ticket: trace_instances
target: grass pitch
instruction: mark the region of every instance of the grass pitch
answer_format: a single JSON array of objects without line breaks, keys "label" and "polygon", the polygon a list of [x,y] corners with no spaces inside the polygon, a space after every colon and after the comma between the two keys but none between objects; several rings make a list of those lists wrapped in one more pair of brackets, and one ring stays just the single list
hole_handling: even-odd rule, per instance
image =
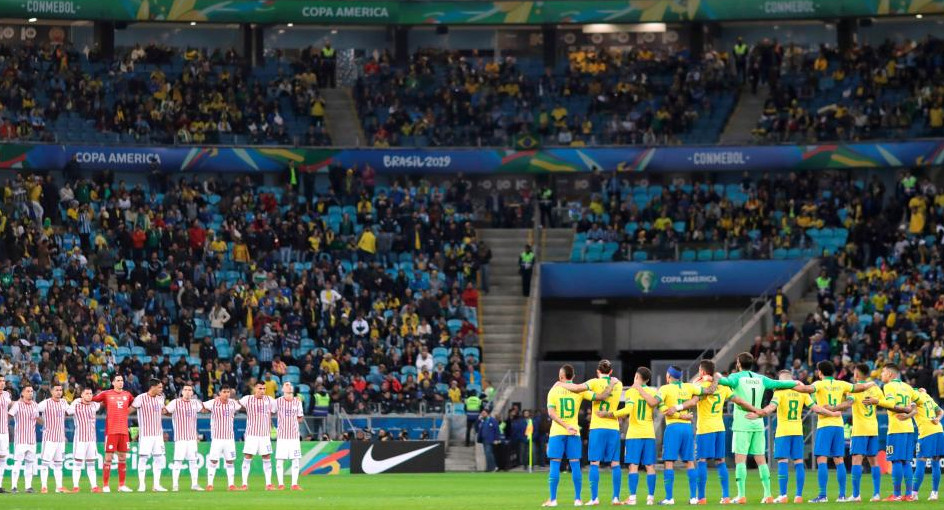
[{"label": "grass pitch", "polygon": [[[91,509],[120,510],[149,509],[190,509],[207,510],[325,508],[332,510],[373,508],[400,510],[431,510],[536,509],[547,497],[547,473],[462,473],[399,475],[379,475],[303,476],[300,482],[304,492],[266,492],[262,475],[252,477],[249,492],[225,492],[219,484],[213,493],[196,493],[189,491],[190,475],[185,471],[181,477],[182,491],[177,493],[90,494],[84,486],[80,494],[0,494],[0,509],[66,509],[70,510]],[[559,507],[571,507],[574,494],[570,473],[562,473],[558,499]],[[749,507],[760,507],[761,487],[756,470],[750,470],[748,482]],[[675,486],[676,506],[687,506],[688,482],[683,470],[678,473]],[[600,493],[602,506],[610,507],[611,485],[610,472],[605,469],[601,471]],[[719,507],[720,486],[713,471],[708,486],[708,508]],[[866,507],[870,510],[887,510],[907,503],[864,503],[847,503],[842,506],[849,509]],[[815,471],[807,469],[805,489],[806,500],[816,496],[818,490]],[[931,480],[928,473],[921,491],[921,502],[914,506],[944,505],[925,501],[930,490]],[[872,496],[871,478],[867,474],[862,481],[863,500]],[[832,503],[837,496],[835,471],[831,470],[829,496]],[[636,493],[642,495],[639,506],[644,507],[646,488],[644,473]],[[891,494],[891,477],[883,475],[882,496]],[[583,473],[583,501],[590,499],[586,467]],[[657,502],[664,497],[662,475],[659,471],[656,494]],[[775,466],[772,475],[772,489],[775,495],[779,492]],[[625,499],[628,493],[624,466],[621,498]],[[166,472],[161,481],[166,488],[170,489],[170,475]],[[789,496],[794,494],[793,473],[791,469]],[[734,474],[731,468],[731,493],[735,494]],[[128,477],[132,489],[137,486],[137,477]],[[225,474],[219,473],[216,481],[225,483]],[[66,486],[71,487],[70,473],[66,472]],[[34,489],[39,487],[38,479],[34,479]],[[8,473],[4,486],[9,489]],[[117,487],[113,475],[112,490]],[[201,470],[201,484],[206,482]],[[847,494],[851,494],[851,487],[847,486]]]}]

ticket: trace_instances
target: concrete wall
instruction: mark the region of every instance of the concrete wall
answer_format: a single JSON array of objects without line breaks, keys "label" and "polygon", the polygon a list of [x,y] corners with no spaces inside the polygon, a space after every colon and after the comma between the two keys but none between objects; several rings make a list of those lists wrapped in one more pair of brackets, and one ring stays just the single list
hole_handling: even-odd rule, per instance
[{"label": "concrete wall", "polygon": [[603,356],[616,357],[620,351],[637,350],[698,350],[708,347],[720,334],[729,329],[732,322],[744,310],[743,306],[703,309],[614,309],[604,308],[597,310],[592,308],[580,309],[574,308],[562,309],[546,304],[542,314],[540,352],[595,351]]}]

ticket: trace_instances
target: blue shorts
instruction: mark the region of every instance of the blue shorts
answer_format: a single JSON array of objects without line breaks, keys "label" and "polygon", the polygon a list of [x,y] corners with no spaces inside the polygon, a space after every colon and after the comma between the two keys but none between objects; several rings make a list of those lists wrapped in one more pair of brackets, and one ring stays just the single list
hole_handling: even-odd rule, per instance
[{"label": "blue shorts", "polygon": [[650,438],[644,439],[625,439],[625,452],[624,463],[629,464],[645,466],[650,466],[655,464],[656,458],[656,446],[655,439]]},{"label": "blue shorts", "polygon": [[694,460],[694,441],[692,428],[690,424],[686,423],[674,423],[666,426],[663,438],[663,461],[677,461],[688,462]]},{"label": "blue shorts", "polygon": [[828,426],[826,427],[818,428],[816,432],[813,452],[815,456],[836,457],[844,457],[844,428],[840,426]]},{"label": "blue shorts", "polygon": [[723,459],[727,456],[726,439],[726,435],[724,431],[700,434],[696,434],[695,439],[695,455],[697,459]]},{"label": "blue shorts", "polygon": [[550,437],[547,444],[547,455],[548,459],[562,459],[565,457],[569,460],[580,460],[582,455],[582,442],[580,435],[559,435]]},{"label": "blue shorts", "polygon": [[774,449],[774,459],[802,460],[804,457],[804,436],[783,436],[775,438]]},{"label": "blue shorts", "polygon": [[588,461],[592,462],[617,462],[620,460],[619,456],[620,434],[619,430],[605,429],[590,429],[589,434]]},{"label": "blue shorts", "polygon": [[879,448],[878,436],[853,436],[851,439],[851,444],[850,451],[851,455],[860,455],[869,457],[877,455]]},{"label": "blue shorts", "polygon": [[938,432],[917,440],[916,457],[919,458],[934,458],[944,456],[944,433]]},{"label": "blue shorts", "polygon": [[906,461],[910,462],[914,456],[914,433],[893,433],[887,435],[886,444],[886,453],[888,461]]}]

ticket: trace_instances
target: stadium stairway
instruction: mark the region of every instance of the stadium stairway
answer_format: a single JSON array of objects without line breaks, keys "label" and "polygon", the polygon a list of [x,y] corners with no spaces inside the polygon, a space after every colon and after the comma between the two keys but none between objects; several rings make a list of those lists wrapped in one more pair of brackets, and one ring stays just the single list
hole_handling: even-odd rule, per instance
[{"label": "stadium stairway", "polygon": [[325,119],[326,127],[334,146],[345,147],[353,147],[370,145],[365,137],[361,123],[357,115],[352,95],[349,88],[325,88],[320,91],[325,100]]},{"label": "stadium stairway", "polygon": [[752,94],[748,86],[744,86],[743,90],[731,116],[721,136],[720,143],[734,145],[751,143],[753,139],[752,130],[755,129],[764,109],[765,99],[768,95],[766,86],[759,86],[756,94]]},{"label": "stadium stairway", "polygon": [[[450,422],[450,431],[448,445],[445,462],[445,470],[448,472],[469,472],[478,470],[476,461],[478,445],[468,447],[464,446],[466,423],[466,416],[463,414],[449,416]],[[484,461],[484,451],[478,456],[482,456]]]}]

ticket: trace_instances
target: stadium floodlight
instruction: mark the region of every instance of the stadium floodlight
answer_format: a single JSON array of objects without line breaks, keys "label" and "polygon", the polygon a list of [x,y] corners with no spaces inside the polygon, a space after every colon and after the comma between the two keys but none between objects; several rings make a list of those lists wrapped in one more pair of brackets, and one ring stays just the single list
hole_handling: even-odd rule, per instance
[{"label": "stadium floodlight", "polygon": [[917,19],[922,19],[923,17],[923,15],[919,13],[920,14],[916,14],[915,17]]},{"label": "stadium floodlight", "polygon": [[196,26],[197,24],[197,22],[195,21],[191,21],[190,24],[190,26]]},{"label": "stadium floodlight", "polygon": [[667,27],[665,23],[640,23],[636,24],[588,24],[583,26],[581,31],[585,34],[603,34],[628,32],[651,33],[663,33],[667,31]]},{"label": "stadium floodlight", "polygon": [[290,28],[294,27],[294,23],[290,23],[292,22],[286,24],[287,27]]},{"label": "stadium floodlight", "polygon": [[30,23],[35,23],[39,20],[35,17],[33,17],[26,20]]}]

